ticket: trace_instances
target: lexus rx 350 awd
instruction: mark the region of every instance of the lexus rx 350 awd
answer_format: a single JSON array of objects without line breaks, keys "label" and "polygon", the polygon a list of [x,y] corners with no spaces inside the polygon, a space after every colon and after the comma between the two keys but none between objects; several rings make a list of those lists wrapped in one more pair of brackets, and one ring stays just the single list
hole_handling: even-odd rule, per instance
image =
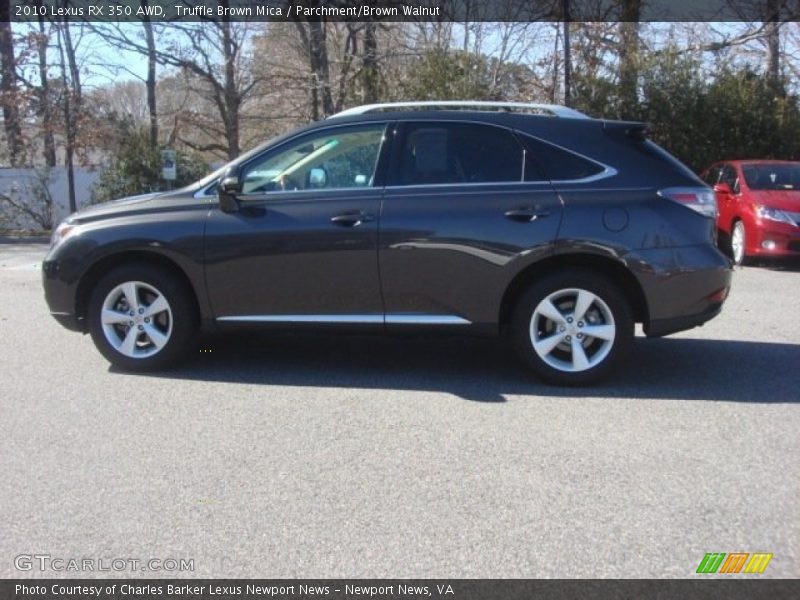
[{"label": "lexus rx 350 awd", "polygon": [[135,371],[167,367],[189,348],[197,331],[242,328],[341,328],[389,333],[434,330],[459,334],[506,335],[535,374],[558,385],[596,382],[625,360],[638,321],[648,336],[661,336],[699,325],[719,314],[730,285],[730,262],[714,247],[716,207],[713,191],[681,163],[646,138],[643,124],[593,119],[561,106],[441,102],[363,106],[289,133],[243,155],[215,173],[185,189],[125,199],[79,211],[57,227],[43,269],[45,295],[53,316],[69,329],[89,333],[101,353],[113,364]]}]

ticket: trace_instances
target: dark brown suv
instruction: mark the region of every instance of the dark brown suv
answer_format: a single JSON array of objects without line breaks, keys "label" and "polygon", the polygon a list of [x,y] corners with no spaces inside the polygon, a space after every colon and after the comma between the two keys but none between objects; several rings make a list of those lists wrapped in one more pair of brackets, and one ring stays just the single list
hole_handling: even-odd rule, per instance
[{"label": "dark brown suv", "polygon": [[67,328],[90,333],[98,349],[113,363],[128,369],[146,370],[166,367],[188,349],[197,330],[250,327],[331,328],[393,332],[437,329],[459,334],[508,335],[530,367],[542,378],[562,385],[594,382],[623,360],[639,321],[648,336],[660,336],[702,324],[719,313],[730,284],[730,264],[714,245],[715,200],[712,191],[689,170],[645,137],[644,124],[591,119],[564,106],[441,102],[363,106],[310,125],[263,145],[186,189],[121,200],[75,213],[58,227],[43,267],[45,294],[52,313]]}]

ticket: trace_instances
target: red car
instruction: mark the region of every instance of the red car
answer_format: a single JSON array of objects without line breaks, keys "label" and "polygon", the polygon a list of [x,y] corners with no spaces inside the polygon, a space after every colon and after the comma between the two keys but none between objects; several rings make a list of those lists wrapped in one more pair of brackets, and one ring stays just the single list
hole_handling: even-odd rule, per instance
[{"label": "red car", "polygon": [[701,174],[701,178],[715,190],[718,208],[719,245],[725,250],[729,251],[735,263],[740,265],[755,257],[800,257],[800,162],[769,160],[733,160],[714,164]]}]

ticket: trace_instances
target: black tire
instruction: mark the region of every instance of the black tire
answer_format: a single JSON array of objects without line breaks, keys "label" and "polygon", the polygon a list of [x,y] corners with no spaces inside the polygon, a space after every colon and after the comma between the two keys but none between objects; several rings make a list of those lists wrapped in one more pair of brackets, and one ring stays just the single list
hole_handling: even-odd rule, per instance
[{"label": "black tire", "polygon": [[717,249],[725,255],[730,258],[732,258],[732,250],[731,245],[730,236],[721,229],[717,229]]},{"label": "black tire", "polygon": [[[610,375],[620,364],[630,352],[634,335],[634,322],[631,308],[624,294],[613,281],[588,269],[582,268],[570,268],[548,275],[532,283],[517,301],[511,316],[510,331],[517,352],[528,367],[540,378],[552,384],[564,386],[576,386],[593,384]],[[561,370],[569,368],[576,368],[572,350],[572,336],[566,338],[547,355],[548,363],[535,351],[531,330],[536,331],[535,335],[546,334],[541,328],[543,323],[550,327],[556,322],[537,315],[537,323],[532,322],[537,307],[548,297],[556,298],[560,314],[563,307],[565,333],[553,330],[559,337],[573,332],[576,339],[583,336],[583,341],[578,342],[586,349],[577,348],[590,366],[581,370]],[[569,312],[574,308],[578,297],[576,290],[587,291],[598,300],[590,304],[583,321],[566,323],[566,319],[572,319],[574,315]],[[596,325],[614,328],[613,341],[596,338],[584,333]],[[546,342],[548,337],[539,338],[539,342]],[[561,368],[549,363],[558,363]]]},{"label": "black tire", "polygon": [[[101,354],[112,364],[123,369],[133,371],[153,371],[163,369],[176,363],[192,345],[198,329],[198,315],[191,293],[181,281],[168,271],[154,266],[143,264],[132,264],[116,268],[100,279],[93,289],[88,304],[87,320],[92,339]],[[142,300],[142,308],[147,311],[146,296],[155,297],[148,286],[161,294],[168,304],[169,312],[163,312],[153,318],[152,325],[162,328],[155,332],[165,332],[166,342],[158,349],[144,331],[138,335],[135,352],[141,352],[143,356],[127,356],[109,342],[101,317],[106,298],[119,286],[127,282],[137,282],[143,284],[137,288],[137,294]],[[130,327],[126,324],[112,325],[109,335],[117,335],[121,343]],[[123,295],[120,301],[124,303],[115,305],[115,312],[126,302]],[[151,325],[149,319],[147,324],[134,325],[138,328]],[[126,307],[118,315],[128,312]],[[157,324],[157,319],[162,321],[164,325]]]}]

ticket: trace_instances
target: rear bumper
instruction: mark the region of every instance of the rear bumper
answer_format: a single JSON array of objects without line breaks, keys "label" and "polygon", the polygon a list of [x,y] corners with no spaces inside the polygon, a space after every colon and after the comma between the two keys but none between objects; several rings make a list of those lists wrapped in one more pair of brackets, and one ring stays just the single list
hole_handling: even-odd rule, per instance
[{"label": "rear bumper", "polygon": [[647,315],[643,323],[645,334],[654,337],[666,335],[701,325],[719,314],[731,284],[732,268],[730,261],[713,246],[708,244],[687,247],[641,250],[626,256],[628,264],[639,280],[647,305]]},{"label": "rear bumper", "polygon": [[703,312],[693,315],[687,315],[671,318],[652,320],[645,324],[644,328],[645,334],[649,337],[660,337],[699,326],[719,315],[722,309],[722,302],[710,306]]},{"label": "rear bumper", "polygon": [[51,315],[64,327],[69,330],[79,332],[85,332],[85,328],[82,319],[78,319],[75,315],[66,313],[51,312]]}]

